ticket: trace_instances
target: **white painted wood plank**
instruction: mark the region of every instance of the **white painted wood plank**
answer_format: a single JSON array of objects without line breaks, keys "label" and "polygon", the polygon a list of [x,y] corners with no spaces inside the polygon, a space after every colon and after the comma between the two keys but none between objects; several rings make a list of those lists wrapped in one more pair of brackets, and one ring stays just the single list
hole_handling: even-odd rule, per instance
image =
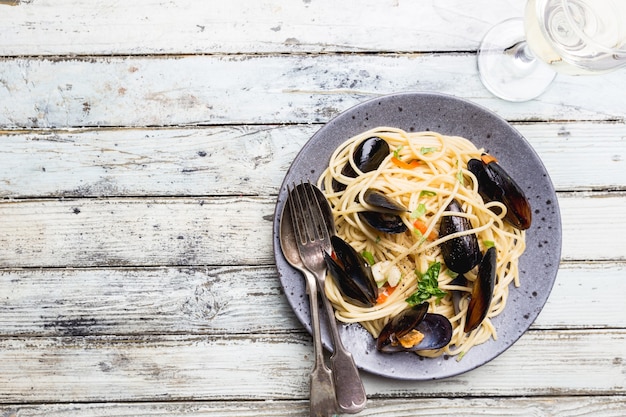
[{"label": "white painted wood plank", "polygon": [[[274,262],[271,236],[275,197],[221,197],[223,198],[135,199],[17,200],[0,203],[0,218],[5,219],[0,225],[0,266],[5,267],[163,266],[248,265],[270,264]],[[626,222],[621,221],[626,201],[626,196],[621,193],[607,193],[587,194],[561,194],[559,201],[563,219],[563,260],[626,260]]]},{"label": "white painted wood plank", "polygon": [[549,298],[544,308],[533,324],[533,328],[618,328],[626,328],[626,303],[623,302],[622,291],[625,287],[624,280],[626,273],[626,265],[622,263],[605,262],[599,263],[590,262],[586,263],[578,262],[574,263],[562,263],[558,272],[556,280]]},{"label": "white painted wood plank", "polygon": [[[319,129],[321,125],[252,125],[162,129],[80,129],[65,131],[13,131],[0,133],[0,140],[3,145],[0,155],[0,196],[17,198],[38,197],[174,196],[199,195],[276,194],[288,167],[306,141]],[[528,140],[543,160],[557,190],[571,190],[626,189],[626,123],[542,123],[514,125]]]},{"label": "white painted wood plank", "polygon": [[339,2],[328,0],[286,2],[282,1],[208,0],[180,0],[173,2],[158,0],[136,0],[131,3],[96,0],[85,3],[68,0],[21,1],[18,7],[1,7],[0,26],[4,28],[0,41],[2,55],[43,55],[96,54],[101,55],[207,53],[256,53],[277,52],[286,53],[350,51],[443,51],[476,50],[480,39],[492,25],[507,18],[522,15],[524,2],[520,0],[493,2],[479,0],[469,4],[458,0],[431,2],[352,0]]},{"label": "white painted wood plank", "polygon": [[626,71],[618,71],[600,76],[586,77],[559,76],[551,89],[537,100],[524,103],[510,103],[494,98],[483,87],[476,72],[475,55],[469,54],[384,55],[347,55],[208,56],[108,58],[0,59],[0,126],[5,128],[107,126],[170,126],[203,124],[300,123],[323,122],[363,100],[394,92],[415,91],[436,91],[470,99],[498,113],[509,120],[625,120],[622,88],[626,81]]},{"label": "white painted wood plank", "polygon": [[0,305],[0,335],[57,335],[72,336],[106,334],[212,334],[230,334],[304,331],[297,321],[284,295],[274,266],[261,267],[244,267],[92,269],[61,269],[47,270],[33,269],[9,271],[0,271],[0,286],[3,296]]},{"label": "white painted wood plank", "polygon": [[[0,401],[7,403],[52,402],[84,402],[208,400],[281,400],[304,399],[308,397],[308,374],[312,366],[312,348],[308,339],[290,335],[271,336],[254,335],[246,337],[205,337],[173,336],[58,338],[20,338],[0,339]],[[362,375],[369,398],[394,396],[398,398],[463,396],[612,395],[626,395],[626,353],[623,348],[626,333],[622,331],[530,331],[505,353],[486,365],[468,373],[443,380],[420,383],[392,380],[367,374]],[[572,378],[572,363],[585,378]]]},{"label": "white painted wood plank", "polygon": [[230,197],[214,199],[151,199],[95,200],[87,199],[52,201],[48,200],[25,200],[0,203],[0,216],[12,221],[0,223],[0,246],[0,257],[6,266],[32,266],[49,262],[60,267],[82,266],[201,265],[246,265],[272,262],[270,235],[275,198]]},{"label": "white painted wood plank", "polygon": [[1,197],[65,197],[219,195],[255,194],[260,195],[276,194],[289,166],[304,143],[320,126],[314,125],[280,126],[276,125],[262,126],[257,125],[175,129],[96,129],[54,132],[5,132],[0,136],[3,146],[0,158]]},{"label": "white painted wood plank", "polygon": [[[559,201],[562,217],[562,226],[563,230],[562,239],[562,249],[563,259],[572,259],[590,261],[608,260],[612,258],[609,252],[618,256],[614,259],[623,259],[626,255],[626,223],[623,219],[623,213],[626,201],[619,201],[625,195],[621,194],[603,194],[579,193],[581,194],[559,195]],[[590,242],[593,242],[594,249],[590,248]],[[624,255],[616,255],[620,252]]]},{"label": "white painted wood plank", "polygon": [[[623,417],[626,413],[626,398],[618,396],[590,396],[572,397],[560,397],[500,398],[445,398],[433,399],[429,398],[411,399],[370,399],[365,409],[357,415],[365,417],[383,416],[406,417],[472,417],[478,415],[487,415],[503,417],[550,416],[569,417]],[[32,417],[44,415],[48,417],[66,417],[79,415],[83,417],[120,417],[125,416],[146,417],[174,416],[205,417],[309,417],[308,400],[291,401],[268,401],[166,402],[138,403],[134,404],[115,403],[99,404],[57,404],[0,406],[0,414],[9,416]]]},{"label": "white painted wood plank", "polygon": [[[244,267],[92,269],[54,269],[0,270],[0,285],[2,296],[0,306],[0,336],[54,336],[172,334],[199,334],[222,335],[249,333],[282,333],[303,332],[304,328],[296,319],[283,293],[274,266],[262,267]],[[546,306],[533,325],[533,329],[625,328],[626,307],[621,290],[626,270],[626,264],[603,263],[595,264],[564,263],[559,271],[555,285]]]}]

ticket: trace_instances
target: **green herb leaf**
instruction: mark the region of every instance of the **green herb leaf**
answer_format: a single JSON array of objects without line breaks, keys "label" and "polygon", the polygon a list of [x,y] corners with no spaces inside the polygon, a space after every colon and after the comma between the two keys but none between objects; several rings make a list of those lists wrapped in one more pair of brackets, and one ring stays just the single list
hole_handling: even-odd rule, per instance
[{"label": "green herb leaf", "polygon": [[374,265],[376,263],[374,257],[372,253],[368,251],[363,251],[362,254],[363,258],[367,261],[370,266]]},{"label": "green herb leaf", "polygon": [[495,242],[493,241],[488,240],[484,240],[483,243],[486,249],[490,248],[491,247],[495,247]]},{"label": "green herb leaf", "polygon": [[420,198],[424,196],[426,197],[435,196],[437,195],[437,193],[433,191],[427,190],[422,190],[419,195]]},{"label": "green herb leaf", "polygon": [[419,304],[429,299],[434,296],[437,300],[441,300],[447,293],[438,287],[438,278],[441,268],[439,261],[431,264],[425,273],[423,274],[416,270],[415,271],[418,281],[418,289],[405,300],[409,305],[414,306]]},{"label": "green herb leaf", "polygon": [[465,185],[464,182],[464,178],[463,173],[460,169],[457,173],[456,177],[459,182],[461,185]]},{"label": "green herb leaf", "polygon": [[420,149],[420,153],[423,155],[430,153],[432,153],[438,151],[438,148],[436,147],[423,147]]},{"label": "green herb leaf", "polygon": [[396,150],[395,149],[393,153],[395,158],[399,158],[399,154],[403,147],[404,146],[402,146],[398,147]]},{"label": "green herb leaf", "polygon": [[445,273],[453,279],[457,277],[458,277],[459,274],[449,269],[447,269]]},{"label": "green herb leaf", "polygon": [[411,212],[410,216],[412,219],[416,219],[421,217],[425,215],[426,211],[426,207],[423,203],[419,203],[421,204],[418,204],[417,208]]}]

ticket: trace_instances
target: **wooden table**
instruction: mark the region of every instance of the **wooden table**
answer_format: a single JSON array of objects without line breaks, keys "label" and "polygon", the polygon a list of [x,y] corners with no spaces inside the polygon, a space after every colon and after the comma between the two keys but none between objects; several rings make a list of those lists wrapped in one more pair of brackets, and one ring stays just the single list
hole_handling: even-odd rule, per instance
[{"label": "wooden table", "polygon": [[527,103],[508,103],[491,96],[480,83],[476,67],[478,41],[495,22],[522,14],[524,1],[279,0],[257,1],[231,0],[138,0],[134,1],[0,0],[0,248],[0,416],[308,416],[308,374],[312,364],[312,339],[296,319],[281,290],[272,252],[272,219],[278,189],[288,167],[303,144],[328,120],[361,101],[397,91],[437,91],[469,99],[505,117],[525,136],[543,160],[557,189],[563,222],[562,261],[550,300],[530,330],[509,350],[485,366],[459,376],[431,382],[406,382],[363,374],[369,401],[363,416],[625,416],[626,407],[626,71],[593,77],[558,76],[548,93]]}]

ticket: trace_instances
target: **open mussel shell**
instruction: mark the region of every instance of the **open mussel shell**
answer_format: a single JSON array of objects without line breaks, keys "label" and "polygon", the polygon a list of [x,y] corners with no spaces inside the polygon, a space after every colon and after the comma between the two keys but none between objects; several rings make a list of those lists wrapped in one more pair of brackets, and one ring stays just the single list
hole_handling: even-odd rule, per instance
[{"label": "open mussel shell", "polygon": [[[478,190],[483,199],[490,201],[498,201],[502,203],[506,206],[507,210],[504,220],[519,229],[524,230],[530,227],[532,219],[532,214],[530,204],[523,191],[519,186],[497,162],[494,158],[488,155],[482,160],[474,159],[469,160],[467,166],[470,171],[477,177],[478,183]],[[488,160],[487,164],[483,161]]]},{"label": "open mussel shell", "polygon": [[[389,146],[385,140],[379,137],[371,137],[366,139],[357,146],[353,154],[353,158],[357,168],[363,173],[372,171],[378,168],[384,159],[390,154],[390,150]],[[357,173],[349,162],[342,168],[341,174],[347,177],[353,178],[357,177]],[[343,191],[346,187],[346,185],[336,180],[333,180],[332,187],[334,191]]]},{"label": "open mussel shell", "polygon": [[[477,265],[480,261],[482,256],[476,235],[472,233],[451,239],[441,244],[441,250],[446,266],[451,270],[459,274],[463,274],[469,271]],[[442,217],[439,230],[439,237],[443,237],[454,233],[467,231],[472,229],[469,219],[459,216],[451,215],[447,215]],[[445,211],[462,213],[463,211],[458,201],[452,200]]]},{"label": "open mussel shell", "polygon": [[[424,302],[404,311],[390,320],[381,332],[376,342],[377,351],[388,353],[407,351],[415,351],[439,349],[446,346],[451,340],[453,330],[450,322],[445,316],[438,314],[427,313],[428,307],[428,303]],[[416,344],[410,347],[406,347],[399,343],[399,339],[406,335],[413,330],[415,330],[423,335],[423,338]]]},{"label": "open mussel shell", "polygon": [[366,190],[363,196],[364,202],[370,205],[370,210],[357,213],[362,220],[371,227],[379,231],[386,233],[394,234],[405,233],[408,229],[399,214],[409,211],[403,205],[388,197],[380,191],[371,188]]},{"label": "open mussel shell", "polygon": [[344,299],[348,302],[355,305],[365,307],[371,307],[375,305],[378,293],[377,287],[369,265],[365,259],[349,244],[342,239],[336,236],[331,236],[332,249],[336,259],[324,252],[324,256],[329,274],[335,282]]},{"label": "open mussel shell", "polygon": [[493,296],[496,272],[496,261],[497,255],[495,247],[490,247],[486,252],[479,266],[477,278],[474,282],[470,301],[467,312],[467,318],[464,327],[464,332],[470,332],[479,326],[488,314]]},{"label": "open mussel shell", "polygon": [[372,207],[371,210],[382,213],[395,214],[400,214],[404,213],[408,211],[406,207],[398,202],[392,199],[380,191],[372,188],[368,188],[363,195],[363,201],[370,205]]},{"label": "open mussel shell", "polygon": [[408,230],[408,228],[399,215],[369,211],[358,212],[358,216],[367,224],[373,228],[384,233],[395,234],[403,233]]}]

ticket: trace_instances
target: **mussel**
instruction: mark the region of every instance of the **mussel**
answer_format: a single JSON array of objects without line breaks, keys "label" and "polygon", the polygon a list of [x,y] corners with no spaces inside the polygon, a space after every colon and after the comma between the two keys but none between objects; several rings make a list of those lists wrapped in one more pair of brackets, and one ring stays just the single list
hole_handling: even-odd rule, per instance
[{"label": "mussel", "polygon": [[349,244],[342,239],[336,236],[331,236],[331,243],[334,257],[327,253],[323,253],[329,273],[329,274],[335,282],[344,299],[348,302],[358,306],[367,307],[375,306],[378,293],[377,287],[369,265],[365,259]]},{"label": "mussel", "polygon": [[[472,233],[450,239],[441,244],[441,250],[446,266],[451,270],[459,274],[463,274],[474,268],[480,261],[482,256],[476,235]],[[442,237],[459,232],[463,232],[472,229],[471,223],[466,217],[451,215],[447,215],[442,217],[439,230],[439,236]],[[453,199],[445,211],[462,213],[463,211],[457,200]]]},{"label": "mussel", "polygon": [[464,332],[470,332],[476,328],[485,318],[489,311],[492,299],[495,284],[496,264],[496,249],[492,245],[485,253],[479,267],[477,277],[473,285],[470,302],[468,306],[467,317],[464,327]]},{"label": "mussel", "polygon": [[394,200],[390,198],[386,195],[380,191],[372,188],[368,188],[364,193],[363,200],[368,204],[372,206],[372,210],[377,212],[393,214],[401,214],[408,211],[406,207]]},{"label": "mussel", "polygon": [[490,201],[498,201],[502,203],[506,206],[507,210],[504,220],[519,229],[524,230],[530,227],[532,219],[532,214],[529,202],[521,188],[498,163],[495,158],[487,154],[483,154],[481,160],[475,159],[468,160],[467,168],[477,177],[478,183],[478,190],[483,199]]},{"label": "mussel", "polygon": [[367,189],[364,194],[363,199],[371,207],[369,211],[358,212],[359,217],[366,223],[375,229],[387,233],[396,234],[405,232],[408,229],[399,214],[407,212],[407,209],[401,204],[393,200],[380,191],[373,189]]},{"label": "mussel", "polygon": [[[372,171],[378,168],[384,159],[390,154],[390,150],[389,146],[385,140],[379,137],[374,136],[366,139],[357,146],[353,154],[353,158],[357,168],[363,173]],[[357,173],[351,164],[348,161],[342,169],[341,174],[347,177],[353,178],[357,177]],[[334,179],[332,183],[332,187],[334,191],[343,191],[346,187],[346,185]]]},{"label": "mussel", "polygon": [[452,326],[449,320],[443,315],[427,313],[428,307],[428,303],[424,302],[404,311],[390,320],[380,333],[376,341],[376,347],[378,351],[388,353],[404,351],[414,351],[439,349],[445,346],[450,342],[452,335]]}]

